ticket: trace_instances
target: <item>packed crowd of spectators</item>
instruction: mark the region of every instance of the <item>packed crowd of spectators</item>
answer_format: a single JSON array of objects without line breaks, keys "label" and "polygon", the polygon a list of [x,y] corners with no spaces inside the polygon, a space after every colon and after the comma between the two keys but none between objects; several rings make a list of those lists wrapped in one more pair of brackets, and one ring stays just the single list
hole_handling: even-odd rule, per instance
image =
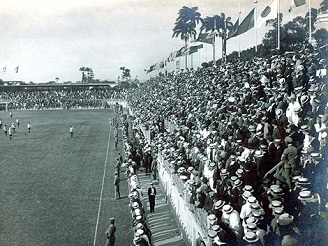
[{"label": "packed crowd of spectators", "polygon": [[[212,245],[294,245],[326,245],[327,239],[325,234],[327,223],[321,212],[326,211],[327,195],[327,152],[328,90],[325,72],[327,61],[320,57],[320,53],[307,47],[297,53],[289,53],[275,56],[269,59],[256,58],[247,62],[226,63],[220,66],[185,71],[155,78],[131,91],[128,97],[129,103],[140,123],[151,131],[151,144],[154,151],[164,156],[174,171],[183,181],[190,194],[189,201],[195,208],[204,210],[208,215],[207,233]],[[205,242],[199,241],[199,245]]]},{"label": "packed crowd of spectators", "polygon": [[11,102],[9,106],[11,110],[20,109],[55,109],[86,108],[98,108],[108,106],[101,99],[125,99],[125,91],[121,89],[119,90],[111,88],[106,89],[102,88],[80,88],[78,89],[65,89],[57,90],[53,89],[49,90],[22,90],[13,92],[9,91],[4,91],[0,92],[0,101],[5,100],[9,100]]}]

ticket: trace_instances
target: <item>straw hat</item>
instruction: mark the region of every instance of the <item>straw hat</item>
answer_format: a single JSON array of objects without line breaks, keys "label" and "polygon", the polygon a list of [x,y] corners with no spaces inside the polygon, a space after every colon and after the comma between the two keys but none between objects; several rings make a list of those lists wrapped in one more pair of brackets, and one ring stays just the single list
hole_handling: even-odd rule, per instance
[{"label": "straw hat", "polygon": [[263,220],[264,219],[260,211],[256,210],[252,210],[252,215],[258,220]]},{"label": "straw hat", "polygon": [[211,230],[209,230],[208,233],[209,238],[211,238],[213,240],[217,235],[217,231]]},{"label": "straw hat", "polygon": [[253,196],[251,196],[247,198],[247,202],[252,203],[256,203],[257,201],[255,197]]},{"label": "straw hat", "polygon": [[279,216],[283,214],[284,212],[283,208],[281,207],[277,207],[273,208],[273,214]]},{"label": "straw hat", "polygon": [[247,191],[251,193],[252,192],[254,192],[253,188],[251,188],[253,187],[249,185],[245,185],[243,189],[243,191]]},{"label": "straw hat", "polygon": [[302,201],[306,201],[314,198],[314,197],[311,193],[311,191],[307,190],[303,190],[305,191],[301,191],[299,194],[298,199]]},{"label": "straw hat", "polygon": [[253,243],[258,241],[259,239],[257,236],[254,232],[246,232],[243,238],[243,239],[249,243]]},{"label": "straw hat", "polygon": [[280,215],[278,219],[278,223],[283,226],[284,225],[288,225],[292,223],[294,218],[293,216],[287,213],[283,213],[285,214]]},{"label": "straw hat", "polygon": [[214,206],[215,209],[219,209],[223,207],[225,204],[226,203],[222,200],[218,200],[214,205]]},{"label": "straw hat", "polygon": [[230,214],[233,210],[232,206],[228,204],[227,204],[223,206],[223,210],[226,214]]},{"label": "straw hat", "polygon": [[244,200],[248,200],[249,197],[252,196],[251,192],[247,191],[244,191],[242,195],[242,196]]}]

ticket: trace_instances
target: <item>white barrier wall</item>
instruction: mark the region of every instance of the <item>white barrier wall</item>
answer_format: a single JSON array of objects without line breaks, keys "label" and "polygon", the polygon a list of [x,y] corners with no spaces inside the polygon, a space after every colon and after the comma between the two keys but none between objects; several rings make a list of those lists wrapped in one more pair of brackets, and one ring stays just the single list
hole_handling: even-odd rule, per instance
[{"label": "white barrier wall", "polygon": [[[183,182],[177,175],[172,173],[173,171],[173,167],[171,167],[168,161],[164,159],[164,156],[159,151],[158,156],[158,166],[159,180],[164,190],[167,200],[170,204],[177,219],[181,230],[186,237],[185,241],[189,245],[196,246],[196,240],[199,236],[202,237],[206,244],[207,245],[212,245],[208,242],[207,231],[207,216],[206,212],[196,208],[187,201],[187,197],[190,197],[186,193]],[[143,133],[146,140],[150,143],[150,131],[145,129],[141,124],[139,127]],[[132,109],[127,105],[128,110],[131,115],[134,115]],[[174,124],[171,124],[171,127],[174,128]]]},{"label": "white barrier wall", "polygon": [[181,227],[181,228],[186,236],[186,241],[190,243],[190,245],[195,246],[196,244],[196,240],[200,235],[204,240],[207,236],[207,231],[201,227],[201,224],[197,216],[197,213],[192,209],[192,205],[187,202],[185,194],[186,190],[182,190],[177,187],[182,185],[179,185],[176,183],[182,181],[178,176],[171,173],[173,169],[169,167],[168,162],[164,159],[162,154],[160,152],[158,155],[158,166],[159,178],[162,185],[165,190],[168,202],[170,202],[171,206],[172,207]]}]

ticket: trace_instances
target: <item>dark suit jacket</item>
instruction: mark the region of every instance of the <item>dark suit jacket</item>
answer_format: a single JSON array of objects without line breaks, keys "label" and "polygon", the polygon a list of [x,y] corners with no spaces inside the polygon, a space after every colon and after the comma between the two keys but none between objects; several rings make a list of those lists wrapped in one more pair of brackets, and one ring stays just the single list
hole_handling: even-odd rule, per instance
[{"label": "dark suit jacket", "polygon": [[[148,196],[151,196],[151,191],[152,187],[149,187],[148,190]],[[156,194],[156,189],[157,188],[153,187],[154,189],[154,193],[156,196],[157,192]]]}]

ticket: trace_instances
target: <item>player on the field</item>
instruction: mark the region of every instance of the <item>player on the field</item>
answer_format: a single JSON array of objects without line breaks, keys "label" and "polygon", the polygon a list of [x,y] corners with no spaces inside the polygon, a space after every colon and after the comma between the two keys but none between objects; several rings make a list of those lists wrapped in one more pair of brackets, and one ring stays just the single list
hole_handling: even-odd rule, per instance
[{"label": "player on the field", "polygon": [[27,125],[28,132],[30,133],[31,131],[31,125],[30,121]]}]

